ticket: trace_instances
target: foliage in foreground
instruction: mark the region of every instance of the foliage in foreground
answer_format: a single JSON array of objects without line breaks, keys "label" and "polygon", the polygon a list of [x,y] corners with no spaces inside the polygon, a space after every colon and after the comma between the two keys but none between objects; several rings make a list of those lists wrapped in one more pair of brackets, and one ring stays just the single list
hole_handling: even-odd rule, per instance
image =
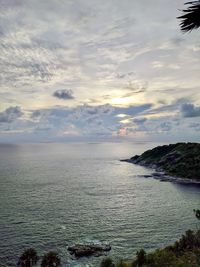
[{"label": "foliage in foreground", "polygon": [[57,252],[55,252],[51,251],[47,253],[43,256],[41,264],[41,267],[56,267],[60,266],[61,263],[60,258]]},{"label": "foliage in foreground", "polygon": [[[17,267],[32,267],[36,265],[39,260],[39,258],[35,249],[31,248],[29,248],[23,252],[18,261]],[[59,256],[57,252],[51,251],[47,253],[42,257],[41,266],[42,267],[57,267],[61,265],[61,261]]]},{"label": "foliage in foreground", "polygon": [[[105,258],[102,262],[105,264],[100,267],[109,267],[113,266],[118,267],[200,267],[200,230],[195,233],[189,229],[181,238],[180,240],[175,242],[174,245],[169,246],[163,249],[158,249],[153,252],[148,254],[142,249],[136,253],[136,259],[132,262],[128,262],[120,260],[115,266],[109,257],[109,263],[107,266]],[[109,265],[110,263],[111,261],[112,265]]]},{"label": "foliage in foreground", "polygon": [[189,5],[187,9],[182,10],[183,14],[177,18],[181,20],[180,24],[182,32],[189,32],[200,27],[200,1],[192,1],[190,2],[185,3],[185,5]]},{"label": "foliage in foreground", "polygon": [[104,258],[101,263],[100,267],[114,267],[114,264],[111,258],[107,257],[108,258]]},{"label": "foliage in foreground", "polygon": [[35,265],[36,265],[36,262],[37,264],[39,258],[35,249],[31,248],[30,248],[26,250],[25,250],[20,257],[17,264],[18,267],[31,267]]},{"label": "foliage in foreground", "polygon": [[[193,232],[192,230],[188,230],[180,239],[180,240],[175,242],[174,244],[163,249],[158,249],[151,253],[147,254],[143,249],[139,250],[136,254],[136,258],[131,262],[127,262],[123,260],[119,260],[115,265],[112,259],[108,257],[103,259],[101,263],[100,267],[200,267],[200,230]],[[18,261],[17,266],[20,267],[31,267],[35,266],[39,262],[39,258],[35,249],[29,248],[23,252]],[[61,265],[61,261],[59,256],[57,252],[51,251],[43,255],[41,262],[41,267],[57,267]],[[196,219],[200,220],[200,209],[193,209]]]},{"label": "foliage in foreground", "polygon": [[200,210],[199,209],[195,209],[193,210],[195,214],[195,216],[199,221],[200,219]]}]

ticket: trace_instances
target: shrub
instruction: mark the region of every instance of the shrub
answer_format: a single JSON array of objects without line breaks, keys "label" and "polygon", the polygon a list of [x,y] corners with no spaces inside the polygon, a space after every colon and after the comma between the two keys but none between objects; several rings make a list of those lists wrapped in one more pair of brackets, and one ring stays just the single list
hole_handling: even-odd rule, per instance
[{"label": "shrub", "polygon": [[146,254],[145,250],[141,249],[140,251],[137,251],[136,256],[137,256],[136,260],[137,264],[139,267],[145,264],[146,262]]},{"label": "shrub", "polygon": [[200,210],[197,209],[196,211],[195,209],[193,210],[197,219],[200,220]]},{"label": "shrub", "polygon": [[105,258],[102,260],[102,261],[100,266],[103,267],[114,267],[114,264],[111,258],[109,257]]},{"label": "shrub", "polygon": [[61,262],[60,258],[57,252],[55,252],[51,251],[47,253],[43,256],[41,264],[41,267],[56,267],[60,266]]},{"label": "shrub", "polygon": [[116,267],[126,267],[127,266],[125,262],[124,262],[122,259],[118,261],[116,265]]},{"label": "shrub", "polygon": [[35,265],[36,265],[37,262],[39,258],[38,258],[36,250],[32,248],[28,248],[30,249],[26,249],[20,257],[17,264],[18,267],[31,267]]}]

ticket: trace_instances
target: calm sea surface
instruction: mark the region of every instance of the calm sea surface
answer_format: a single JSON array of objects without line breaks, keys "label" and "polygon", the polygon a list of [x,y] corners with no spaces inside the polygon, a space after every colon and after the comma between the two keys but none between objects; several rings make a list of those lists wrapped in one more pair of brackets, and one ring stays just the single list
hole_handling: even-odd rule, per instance
[{"label": "calm sea surface", "polygon": [[110,255],[114,258],[122,257],[131,258],[139,248],[144,248],[149,250],[172,243],[188,228],[196,229],[196,222],[192,209],[200,207],[200,188],[193,186],[188,186],[173,184],[169,182],[163,182],[150,178],[144,178],[144,175],[150,174],[154,171],[123,162],[119,162],[119,158],[128,158],[158,144],[150,143],[90,143],[88,144],[55,144],[13,145],[0,145],[0,265],[15,266],[18,257],[25,248],[35,247],[40,255],[49,250],[57,250],[62,257],[63,264],[67,266],[99,266],[100,258],[73,260],[67,252],[67,246],[75,243],[100,242],[107,242],[111,244],[112,248]]}]

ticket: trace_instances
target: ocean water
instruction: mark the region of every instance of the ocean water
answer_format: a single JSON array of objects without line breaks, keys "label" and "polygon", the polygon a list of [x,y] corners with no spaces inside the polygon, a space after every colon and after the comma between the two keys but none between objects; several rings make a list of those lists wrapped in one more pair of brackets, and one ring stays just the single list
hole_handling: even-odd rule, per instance
[{"label": "ocean water", "polygon": [[119,161],[120,158],[127,158],[144,151],[157,145],[152,143],[79,143],[75,144],[35,144],[13,145],[0,145],[0,265],[15,266],[18,258],[25,248],[34,247],[41,256],[47,251],[52,250],[58,251],[62,258],[63,266],[98,266],[102,258],[84,258],[76,260],[71,257],[67,250],[67,246],[80,242],[110,243],[112,247],[110,254],[114,259],[123,258],[132,258],[138,249],[143,248],[150,250],[173,243],[187,228],[196,229],[197,222],[193,214],[193,208],[200,208],[200,188],[196,186],[179,185],[168,182],[161,182],[152,178],[145,178],[144,175],[152,174],[153,170]]}]

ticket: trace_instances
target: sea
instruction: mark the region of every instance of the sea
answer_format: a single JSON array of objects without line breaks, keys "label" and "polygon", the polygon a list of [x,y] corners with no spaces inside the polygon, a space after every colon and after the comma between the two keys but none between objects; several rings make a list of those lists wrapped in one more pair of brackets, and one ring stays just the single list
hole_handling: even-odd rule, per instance
[{"label": "sea", "polygon": [[84,244],[92,243],[99,244],[110,244],[112,248],[109,254],[115,261],[121,258],[128,259],[133,258],[137,250],[144,248],[147,252],[173,243],[188,229],[197,230],[198,223],[192,210],[200,207],[200,187],[193,185],[176,184],[169,182],[163,182],[150,177],[154,170],[120,161],[145,151],[158,145],[157,143],[143,142],[93,143],[51,143],[29,144],[0,144],[0,266],[15,266],[20,255],[26,249],[31,247],[36,249],[40,257],[48,251],[57,251],[61,257],[62,265],[72,267],[76,266],[99,267],[102,257],[95,257],[76,259],[68,253],[68,246],[79,243]]}]

